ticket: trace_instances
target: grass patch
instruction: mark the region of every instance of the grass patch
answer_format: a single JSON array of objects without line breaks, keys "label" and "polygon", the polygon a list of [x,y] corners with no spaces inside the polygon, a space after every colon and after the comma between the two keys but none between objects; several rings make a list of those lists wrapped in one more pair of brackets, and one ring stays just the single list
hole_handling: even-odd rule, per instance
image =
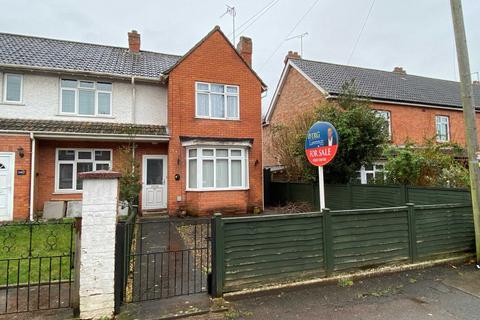
[{"label": "grass patch", "polygon": [[38,223],[19,223],[0,225],[0,287],[7,284],[11,285],[44,282],[73,279],[73,270],[71,271],[73,264],[73,260],[70,255],[75,245],[75,232],[73,228],[72,223],[67,221]]}]

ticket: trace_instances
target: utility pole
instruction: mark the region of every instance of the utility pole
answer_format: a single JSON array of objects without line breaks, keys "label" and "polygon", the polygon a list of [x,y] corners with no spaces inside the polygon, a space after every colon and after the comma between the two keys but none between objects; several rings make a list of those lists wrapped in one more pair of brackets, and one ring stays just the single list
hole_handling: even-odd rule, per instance
[{"label": "utility pole", "polygon": [[470,184],[475,232],[476,254],[477,267],[480,263],[480,211],[479,207],[480,201],[480,172],[479,163],[477,158],[478,154],[478,143],[476,121],[475,102],[473,98],[473,94],[471,74],[468,53],[462,7],[461,0],[450,0],[455,38],[458,61],[460,77],[460,84],[466,137],[470,178]]}]

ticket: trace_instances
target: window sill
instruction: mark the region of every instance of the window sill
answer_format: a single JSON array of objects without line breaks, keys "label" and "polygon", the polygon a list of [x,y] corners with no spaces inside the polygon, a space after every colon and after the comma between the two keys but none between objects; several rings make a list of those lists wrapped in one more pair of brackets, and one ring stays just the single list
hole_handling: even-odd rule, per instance
[{"label": "window sill", "polygon": [[69,191],[62,191],[58,190],[51,194],[54,195],[60,195],[77,194],[81,194],[84,192],[82,191],[73,191],[67,190]]},{"label": "window sill", "polygon": [[104,115],[85,115],[69,114],[65,114],[59,113],[55,115],[59,117],[63,117],[82,118],[91,118],[110,119],[115,119],[115,117],[114,116]]},{"label": "window sill", "polygon": [[187,189],[184,191],[189,192],[209,192],[226,191],[247,191],[250,189],[248,188],[217,188],[215,189]]},{"label": "window sill", "polygon": [[240,118],[235,118],[237,119],[231,118],[218,118],[206,117],[197,116],[193,117],[196,119],[207,120],[212,120],[229,121],[241,121]]},{"label": "window sill", "polygon": [[6,101],[2,101],[2,104],[7,105],[22,106],[24,106],[27,105],[22,102],[16,102]]}]

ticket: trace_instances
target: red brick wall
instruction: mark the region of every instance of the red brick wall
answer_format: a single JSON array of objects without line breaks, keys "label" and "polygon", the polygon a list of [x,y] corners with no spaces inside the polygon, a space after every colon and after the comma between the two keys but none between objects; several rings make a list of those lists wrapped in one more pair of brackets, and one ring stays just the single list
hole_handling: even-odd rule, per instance
[{"label": "red brick wall", "polygon": [[[36,171],[37,175],[35,185],[36,189],[35,206],[35,211],[42,211],[44,203],[51,200],[68,200],[81,199],[81,193],[55,194],[55,152],[56,148],[93,148],[112,149],[113,153],[112,160],[113,170],[120,170],[123,158],[120,149],[121,146],[126,144],[111,142],[75,141],[60,141],[45,140],[36,142],[38,146]],[[140,166],[140,175],[142,171],[142,158],[144,154],[160,155],[167,154],[168,147],[166,143],[153,144],[149,143],[138,143],[136,151],[136,159]]]},{"label": "red brick wall", "polygon": [[[15,152],[15,169],[12,173],[14,176],[14,193],[13,216],[15,220],[19,220],[28,219],[29,215],[30,188],[31,164],[31,143],[29,135],[0,135],[1,142],[0,147],[0,152]],[[19,147],[23,147],[24,151],[24,158],[20,157],[17,150]],[[17,170],[26,170],[26,175],[17,175]]]},{"label": "red brick wall", "polygon": [[[321,104],[324,99],[324,95],[295,69],[290,67],[290,71],[287,73],[284,84],[277,99],[276,106],[271,116],[270,123],[275,124],[286,123],[297,114],[313,108]],[[263,161],[265,166],[274,165],[278,164],[271,153],[271,147],[270,126],[264,126],[263,134],[264,144],[264,157]]]},{"label": "red brick wall", "polygon": [[[262,149],[261,116],[261,83],[250,70],[218,31],[215,32],[201,44],[180,64],[169,74],[168,97],[169,104],[168,109],[169,128],[171,132],[171,139],[169,145],[169,167],[168,180],[169,186],[168,203],[169,210],[172,214],[179,206],[184,205],[190,208],[193,214],[200,214],[235,207],[240,211],[256,206],[263,208]],[[246,192],[229,191],[197,192],[186,192],[186,167],[185,150],[181,145],[179,136],[190,136],[236,138],[253,138],[253,145],[249,153],[249,185],[250,189]],[[238,85],[240,89],[240,120],[235,121],[195,119],[195,81]],[[180,174],[180,181],[174,181],[174,174]],[[181,196],[183,201],[177,203],[177,196]]]}]

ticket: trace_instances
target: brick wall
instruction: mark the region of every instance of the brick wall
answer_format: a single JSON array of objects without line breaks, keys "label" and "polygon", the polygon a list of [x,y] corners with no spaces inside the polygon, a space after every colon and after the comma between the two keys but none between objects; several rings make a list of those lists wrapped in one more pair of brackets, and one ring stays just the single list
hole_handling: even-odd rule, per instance
[{"label": "brick wall", "polygon": [[[31,165],[31,143],[29,135],[0,135],[1,142],[0,147],[0,152],[15,152],[15,169],[12,173],[14,176],[14,193],[13,216],[14,220],[21,220],[28,219],[29,215],[30,187]],[[21,146],[24,150],[24,157],[21,158],[17,150]],[[26,175],[17,175],[17,170],[26,170]]]},{"label": "brick wall", "polygon": [[[168,97],[169,105],[168,109],[171,138],[169,145],[169,164],[168,181],[169,185],[168,206],[171,212],[181,205],[185,205],[198,214],[235,207],[240,211],[256,206],[263,208],[262,150],[261,115],[261,84],[258,80],[220,33],[216,31],[204,41],[180,64],[169,74]],[[185,150],[181,145],[179,136],[219,137],[224,138],[253,138],[253,145],[249,152],[249,190],[245,192],[230,191],[220,192],[186,192],[186,160]],[[239,109],[240,113],[240,120],[234,121],[195,119],[195,81],[238,85],[240,89]],[[175,174],[180,174],[180,180],[174,181]],[[177,196],[181,196],[183,201],[177,202]]]},{"label": "brick wall", "polygon": [[[65,194],[55,193],[55,152],[56,148],[86,148],[90,149],[94,148],[109,149],[113,150],[112,162],[114,170],[120,171],[122,166],[122,161],[124,157],[120,151],[120,147],[126,145],[122,143],[108,142],[82,141],[61,141],[43,140],[37,142],[38,148],[36,170],[37,174],[35,186],[36,187],[35,198],[35,211],[43,211],[44,202],[52,200],[76,200],[82,197],[80,193],[67,193]],[[140,173],[141,175],[142,158],[144,154],[161,155],[167,154],[167,143],[161,143],[156,144],[148,143],[138,143],[136,151],[136,159],[140,166]]]}]

